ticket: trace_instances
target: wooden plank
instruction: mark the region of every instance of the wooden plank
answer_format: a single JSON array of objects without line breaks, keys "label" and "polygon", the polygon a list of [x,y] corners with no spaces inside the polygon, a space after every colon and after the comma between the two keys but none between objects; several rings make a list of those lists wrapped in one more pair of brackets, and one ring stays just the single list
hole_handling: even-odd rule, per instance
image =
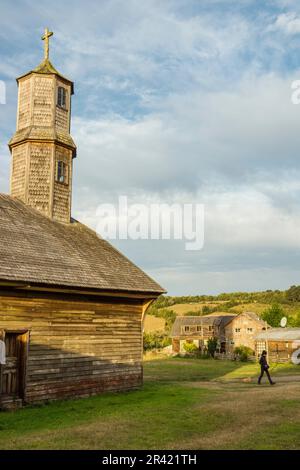
[{"label": "wooden plank", "polygon": [[[36,298],[32,295],[10,292],[10,296],[6,291],[5,295],[0,295],[0,329],[19,329],[31,331],[26,360],[27,366],[24,370],[26,385],[25,398],[31,402],[53,398],[87,395],[110,389],[126,389],[140,385],[142,373],[142,329],[141,320],[143,311],[141,301],[112,299],[98,300],[94,298],[84,299],[68,295],[39,294]],[[15,386],[10,383],[5,386]]]}]

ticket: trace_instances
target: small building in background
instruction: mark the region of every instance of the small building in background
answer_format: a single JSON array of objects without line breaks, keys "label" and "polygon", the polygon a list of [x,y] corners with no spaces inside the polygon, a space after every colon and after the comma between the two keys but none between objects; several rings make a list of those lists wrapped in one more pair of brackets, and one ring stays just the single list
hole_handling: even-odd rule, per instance
[{"label": "small building in background", "polygon": [[299,356],[296,352],[300,347],[300,328],[271,328],[266,331],[260,332],[255,338],[255,348],[256,356],[259,357],[264,349],[268,354],[268,360],[271,362],[291,362],[293,353],[297,358]]},{"label": "small building in background", "polygon": [[255,337],[260,333],[268,329],[269,325],[259,317],[256,313],[252,312],[244,312],[238,315],[237,315],[230,319],[224,326],[224,337],[220,340],[226,342],[222,349],[225,349],[226,353],[230,354],[234,353],[234,348],[241,346],[246,346],[255,351]]},{"label": "small building in background", "polygon": [[234,349],[239,346],[246,346],[252,349],[254,355],[255,347],[255,336],[270,327],[253,312],[245,312],[240,314],[234,314],[230,313],[222,314],[215,313],[210,315],[202,316],[187,316],[177,317],[175,321],[171,332],[173,353],[177,353],[184,352],[184,342],[193,343],[201,350],[205,349],[209,339],[214,337],[218,339],[218,352],[230,356],[234,355]]},{"label": "small building in background", "polygon": [[220,338],[221,327],[228,321],[237,315],[231,314],[227,315],[218,315],[196,316],[178,316],[175,321],[171,330],[172,348],[173,353],[185,352],[184,347],[184,343],[193,343],[201,350],[205,349],[206,346],[209,339],[215,337]]}]

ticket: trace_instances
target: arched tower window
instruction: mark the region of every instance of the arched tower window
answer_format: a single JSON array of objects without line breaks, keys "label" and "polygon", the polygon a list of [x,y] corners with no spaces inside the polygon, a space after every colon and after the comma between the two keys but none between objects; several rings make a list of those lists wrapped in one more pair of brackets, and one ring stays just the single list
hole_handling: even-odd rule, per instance
[{"label": "arched tower window", "polygon": [[68,168],[67,164],[63,161],[59,160],[58,162],[57,160],[56,177],[56,181],[60,183],[68,184]]},{"label": "arched tower window", "polygon": [[62,108],[65,108],[66,110],[67,104],[67,90],[63,87],[59,86],[58,88],[57,99],[57,105]]}]

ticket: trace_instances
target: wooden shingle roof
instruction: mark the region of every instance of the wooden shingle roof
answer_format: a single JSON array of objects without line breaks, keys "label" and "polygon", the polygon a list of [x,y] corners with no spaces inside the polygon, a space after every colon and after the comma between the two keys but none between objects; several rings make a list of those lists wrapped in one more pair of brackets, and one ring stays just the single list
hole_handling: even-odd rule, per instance
[{"label": "wooden shingle roof", "polygon": [[10,147],[26,140],[44,140],[57,141],[68,147],[69,147],[75,151],[76,150],[76,146],[72,138],[69,134],[65,132],[61,132],[51,126],[47,127],[45,126],[41,127],[37,126],[28,126],[28,127],[18,130],[14,135],[9,142],[9,147]]},{"label": "wooden shingle roof", "polygon": [[105,240],[100,238],[96,233],[84,225],[74,220],[69,224],[65,225],[49,219],[16,199],[0,193],[0,281],[19,281],[27,283],[95,289],[160,294],[165,290]]},{"label": "wooden shingle roof", "polygon": [[57,70],[53,65],[48,58],[46,58],[34,69],[28,72],[17,78],[17,81],[33,73],[50,75],[48,74],[51,74],[56,75],[61,78],[67,82],[71,85],[71,92],[73,95],[74,91],[74,85],[72,81],[65,77],[60,73]]}]

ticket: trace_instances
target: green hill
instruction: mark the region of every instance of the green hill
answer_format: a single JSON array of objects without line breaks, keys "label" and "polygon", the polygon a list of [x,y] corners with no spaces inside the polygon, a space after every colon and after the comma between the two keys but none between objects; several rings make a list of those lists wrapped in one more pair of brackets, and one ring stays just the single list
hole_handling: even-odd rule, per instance
[{"label": "green hill", "polygon": [[284,316],[288,317],[289,326],[300,326],[300,286],[293,286],[285,291],[276,290],[274,291],[270,290],[258,292],[245,292],[223,293],[215,296],[209,295],[185,296],[172,296],[162,295],[157,300],[150,308],[147,313],[157,317],[165,318],[168,330],[177,316],[184,315],[204,315],[214,313],[241,313],[248,310],[254,312],[263,317],[267,316],[271,321],[271,326],[276,326],[281,317]]}]

